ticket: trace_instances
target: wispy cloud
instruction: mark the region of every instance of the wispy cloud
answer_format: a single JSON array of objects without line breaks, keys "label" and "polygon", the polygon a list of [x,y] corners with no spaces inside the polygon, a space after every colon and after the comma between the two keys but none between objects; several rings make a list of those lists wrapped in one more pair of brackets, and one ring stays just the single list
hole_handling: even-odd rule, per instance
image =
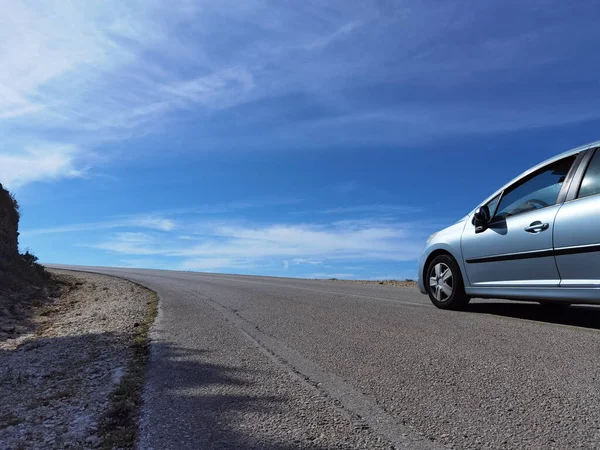
[{"label": "wispy cloud", "polygon": [[[78,149],[77,157],[60,152],[35,170],[1,171],[2,181],[18,186],[40,180],[70,177],[88,167],[85,154],[109,141],[168,130],[171,122],[193,117],[198,141],[214,148],[236,149],[387,144],[394,146],[456,134],[491,132],[566,124],[600,118],[596,103],[595,64],[581,71],[583,55],[594,54],[598,34],[594,16],[584,4],[574,8],[564,3],[515,2],[500,12],[493,1],[473,2],[361,2],[308,0],[298,3],[263,0],[204,2],[176,1],[167,3],[158,1],[40,2],[0,0],[4,13],[0,19],[0,135],[10,138],[12,162],[29,159],[32,139],[49,146],[68,145]],[[560,82],[560,96],[547,95]],[[289,98],[305,99],[306,110]]]},{"label": "wispy cloud", "polygon": [[[527,100],[519,103],[526,113],[507,124],[507,113],[515,114],[514,102],[502,101],[502,92],[514,81],[516,67],[523,77],[572,58],[571,48],[593,41],[590,28],[581,26],[588,20],[583,12],[570,21],[553,21],[561,6],[546,8],[536,5],[521,5],[520,12],[524,17],[537,17],[535,28],[518,22],[495,34],[485,25],[496,21],[496,9],[487,1],[475,9],[460,0],[436,4],[413,1],[396,6],[369,1],[359,3],[336,1],[324,7],[319,1],[307,1],[301,6],[262,0],[239,2],[194,3],[183,1],[172,3],[110,0],[101,3],[53,1],[44,5],[28,2],[3,2],[3,9],[10,12],[0,22],[0,53],[4,65],[0,79],[0,117],[7,119],[23,118],[43,129],[47,126],[110,132],[147,126],[177,110],[213,111],[251,101],[302,92],[316,95],[339,111],[332,120],[367,121],[386,121],[401,125],[419,127],[418,132],[447,132],[453,127],[475,130],[501,116],[503,126],[517,126],[529,117],[522,126],[545,123],[553,117],[535,105],[544,100],[537,89],[526,92]],[[560,121],[577,120],[595,115],[592,103],[582,105],[583,96],[572,100],[564,99]],[[376,102],[368,100],[369,88],[396,82],[400,100],[391,105],[384,98]],[[486,86],[498,85],[500,91],[494,109],[480,103]],[[568,77],[584,81],[588,75],[574,70]],[[474,79],[479,79],[480,91],[467,88]],[[353,95],[346,94],[357,85],[361,89]],[[572,29],[579,29],[581,36],[572,36]]]},{"label": "wispy cloud", "polygon": [[304,201],[300,198],[291,198],[271,196],[271,197],[254,198],[249,200],[212,204],[207,204],[167,210],[163,210],[153,213],[159,215],[177,216],[212,215],[217,215],[241,212],[253,209],[262,209],[295,205]]},{"label": "wispy cloud", "polygon": [[[0,77],[0,134],[10,137],[11,155],[0,154],[0,181],[11,186],[21,186],[35,181],[73,177],[86,166],[74,158],[74,148],[82,157],[107,140],[124,138],[158,129],[157,124],[171,112],[193,108],[201,112],[222,109],[246,101],[254,86],[253,75],[245,67],[234,64],[213,64],[200,56],[202,45],[194,45],[195,51],[190,53],[172,30],[182,25],[190,26],[200,12],[200,8],[192,8],[179,1],[179,7],[164,7],[158,2],[124,2],[110,0],[102,3],[76,3],[57,1],[43,5],[27,2],[0,2],[0,7],[6,12],[0,20],[0,58],[3,62]],[[42,150],[31,149],[29,143],[33,137],[44,144]],[[70,145],[57,145],[50,137],[57,134]]]},{"label": "wispy cloud", "polygon": [[317,210],[296,210],[289,213],[292,215],[312,215],[316,214],[321,215],[337,215],[342,216],[347,215],[355,218],[351,220],[360,220],[356,217],[361,217],[361,220],[371,220],[366,218],[378,217],[380,220],[386,217],[393,217],[422,212],[421,208],[415,206],[405,205],[387,204],[373,203],[371,204],[362,204],[350,206],[342,206]]},{"label": "wispy cloud", "polygon": [[165,251],[158,248],[156,239],[147,234],[139,232],[120,232],[114,234],[111,240],[94,245],[92,246],[96,248],[122,254],[139,256],[148,255],[158,255],[165,254]]},{"label": "wispy cloud", "polygon": [[165,92],[172,95],[176,98],[208,107],[217,109],[235,105],[241,101],[252,91],[254,83],[252,74],[244,68],[232,68],[218,72],[188,80],[171,84],[164,87]]},{"label": "wispy cloud", "polygon": [[303,264],[316,265],[323,265],[323,260],[310,258],[294,258],[291,262],[295,265]]},{"label": "wispy cloud", "polygon": [[328,35],[323,36],[318,38],[311,42],[303,46],[304,49],[309,50],[320,50],[338,41],[343,39],[351,33],[358,27],[359,27],[361,22],[355,21],[344,24],[336,30]]},{"label": "wispy cloud", "polygon": [[[23,237],[42,235],[104,230],[108,230],[120,228],[137,228],[164,231],[164,232],[173,230],[176,226],[173,220],[163,217],[146,215],[123,217],[105,221],[64,225],[62,226],[34,229],[26,229],[21,232]],[[131,237],[140,235],[128,233],[127,236]]]},{"label": "wispy cloud", "polygon": [[322,265],[326,262],[405,261],[414,260],[421,251],[422,231],[409,223],[364,223],[360,225],[356,222],[325,225],[307,224],[303,225],[287,224],[264,226],[252,226],[226,225],[206,226],[202,237],[197,237],[195,243],[172,235],[168,238],[150,233],[117,232],[102,242],[96,243],[92,247],[115,253],[133,256],[151,255],[175,258],[183,268],[216,267],[218,261],[224,267],[249,267],[283,262],[285,268],[290,268],[290,262],[294,265]]},{"label": "wispy cloud", "polygon": [[40,144],[26,146],[22,152],[0,153],[0,182],[12,189],[36,181],[47,179],[55,179],[65,177],[80,177],[83,173],[83,168],[76,168],[76,159],[80,150],[72,145]]},{"label": "wispy cloud", "polygon": [[[304,20],[296,24],[300,43],[294,37],[295,30],[282,33],[297,13],[306,20],[312,15],[271,5],[265,1],[251,1],[243,8],[237,3],[204,4],[191,7],[188,1],[175,1],[176,5],[140,1],[124,2],[110,0],[100,4],[52,2],[43,6],[25,1],[17,3],[7,1],[2,8],[9,12],[0,22],[0,51],[4,68],[0,76],[0,118],[15,120],[22,117],[42,131],[50,126],[76,132],[90,130],[112,134],[146,126],[176,110],[214,111],[280,92],[283,85],[273,82],[278,75],[265,71],[265,64],[273,63],[294,47],[311,51],[325,47],[351,33],[357,26],[357,22],[340,23],[329,18],[320,31]],[[234,42],[220,55],[218,47],[224,44],[219,32],[226,27],[235,27],[244,41]],[[269,33],[277,33],[281,39],[276,38],[264,46],[264,36]],[[283,20],[281,26],[275,26],[275,20]]]},{"label": "wispy cloud", "polygon": [[420,208],[412,206],[404,205],[378,204],[370,204],[366,205],[359,205],[347,207],[340,207],[323,210],[319,213],[326,214],[336,214],[359,213],[387,213],[402,214],[419,212]]}]

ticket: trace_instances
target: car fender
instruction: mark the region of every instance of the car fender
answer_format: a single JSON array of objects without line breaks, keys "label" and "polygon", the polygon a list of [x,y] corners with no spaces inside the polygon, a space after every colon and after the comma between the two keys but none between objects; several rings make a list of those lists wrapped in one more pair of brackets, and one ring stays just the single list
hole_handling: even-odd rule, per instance
[{"label": "car fender", "polygon": [[450,254],[456,261],[459,267],[464,283],[466,287],[470,286],[466,273],[464,263],[461,247],[462,234],[465,228],[466,220],[457,223],[436,234],[427,244],[425,251],[422,253],[419,264],[419,288],[422,293],[426,293],[425,286],[425,263],[432,253],[442,250]]}]

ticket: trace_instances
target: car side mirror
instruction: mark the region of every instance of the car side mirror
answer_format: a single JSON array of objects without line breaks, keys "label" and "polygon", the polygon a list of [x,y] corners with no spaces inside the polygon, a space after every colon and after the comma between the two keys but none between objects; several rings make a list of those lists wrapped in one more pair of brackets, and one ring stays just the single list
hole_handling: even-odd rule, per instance
[{"label": "car side mirror", "polygon": [[485,231],[491,219],[489,209],[487,204],[476,209],[474,216],[474,224],[476,228],[477,233]]}]

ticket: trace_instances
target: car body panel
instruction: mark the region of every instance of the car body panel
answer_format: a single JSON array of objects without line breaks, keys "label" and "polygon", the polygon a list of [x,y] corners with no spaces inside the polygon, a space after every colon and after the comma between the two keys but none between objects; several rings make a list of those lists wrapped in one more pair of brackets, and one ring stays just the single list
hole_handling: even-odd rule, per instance
[{"label": "car body panel", "polygon": [[564,204],[557,215],[554,235],[555,257],[561,280],[561,286],[568,287],[600,287],[600,195],[593,195],[588,197],[573,200]]},{"label": "car body panel", "polygon": [[600,304],[600,289],[586,288],[567,288],[563,287],[551,288],[543,288],[535,287],[523,288],[501,287],[469,287],[465,289],[467,295],[471,297],[482,298],[493,298],[514,300],[535,301],[545,301],[584,304]]},{"label": "car body panel", "polygon": [[[555,205],[549,207],[524,213],[498,221],[490,225],[485,231],[477,233],[474,225],[470,221],[465,227],[461,242],[462,253],[465,261],[466,274],[471,286],[494,286],[499,284],[503,285],[524,286],[534,285],[543,286],[559,286],[560,279],[552,251],[552,236],[554,220],[561,205]],[[548,229],[537,233],[526,232],[525,228],[537,221],[548,224]],[[528,259],[526,253],[533,252],[537,255],[546,250],[549,255]],[[511,254],[520,254],[521,259],[510,259]],[[528,278],[523,278],[526,273]]]},{"label": "car body panel", "polygon": [[[575,154],[580,154],[564,184],[559,195],[557,204],[536,210],[526,212],[507,218],[502,231],[502,226],[492,227],[482,233],[475,233],[475,227],[472,222],[475,208],[457,223],[433,235],[427,242],[419,261],[418,283],[421,293],[427,294],[425,270],[427,263],[433,254],[440,251],[450,254],[457,262],[463,276],[466,294],[471,297],[523,300],[545,300],[559,302],[600,304],[600,194],[580,199],[574,199],[586,167],[594,148],[600,147],[600,140],[562,153],[544,161],[529,169],[503,186],[478,205],[485,205],[514,184],[549,164]],[[537,220],[549,225],[545,231],[535,234],[528,233],[523,229]],[[596,246],[593,251],[580,250],[575,254],[569,254],[568,247]],[[485,259],[490,257],[496,258],[481,264],[466,262],[478,258]],[[589,211],[594,211],[592,220],[587,219]],[[578,270],[580,264],[586,265],[588,269]],[[510,233],[511,240],[501,240]]]}]

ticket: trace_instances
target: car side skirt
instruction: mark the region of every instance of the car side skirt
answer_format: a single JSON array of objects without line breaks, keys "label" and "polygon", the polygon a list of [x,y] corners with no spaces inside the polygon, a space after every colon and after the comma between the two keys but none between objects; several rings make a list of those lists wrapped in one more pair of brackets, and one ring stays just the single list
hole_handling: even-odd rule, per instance
[{"label": "car side skirt", "polygon": [[583,304],[600,304],[600,288],[550,287],[466,287],[465,291],[468,296],[476,298],[499,298],[513,300],[522,300],[541,301],[545,300]]}]

